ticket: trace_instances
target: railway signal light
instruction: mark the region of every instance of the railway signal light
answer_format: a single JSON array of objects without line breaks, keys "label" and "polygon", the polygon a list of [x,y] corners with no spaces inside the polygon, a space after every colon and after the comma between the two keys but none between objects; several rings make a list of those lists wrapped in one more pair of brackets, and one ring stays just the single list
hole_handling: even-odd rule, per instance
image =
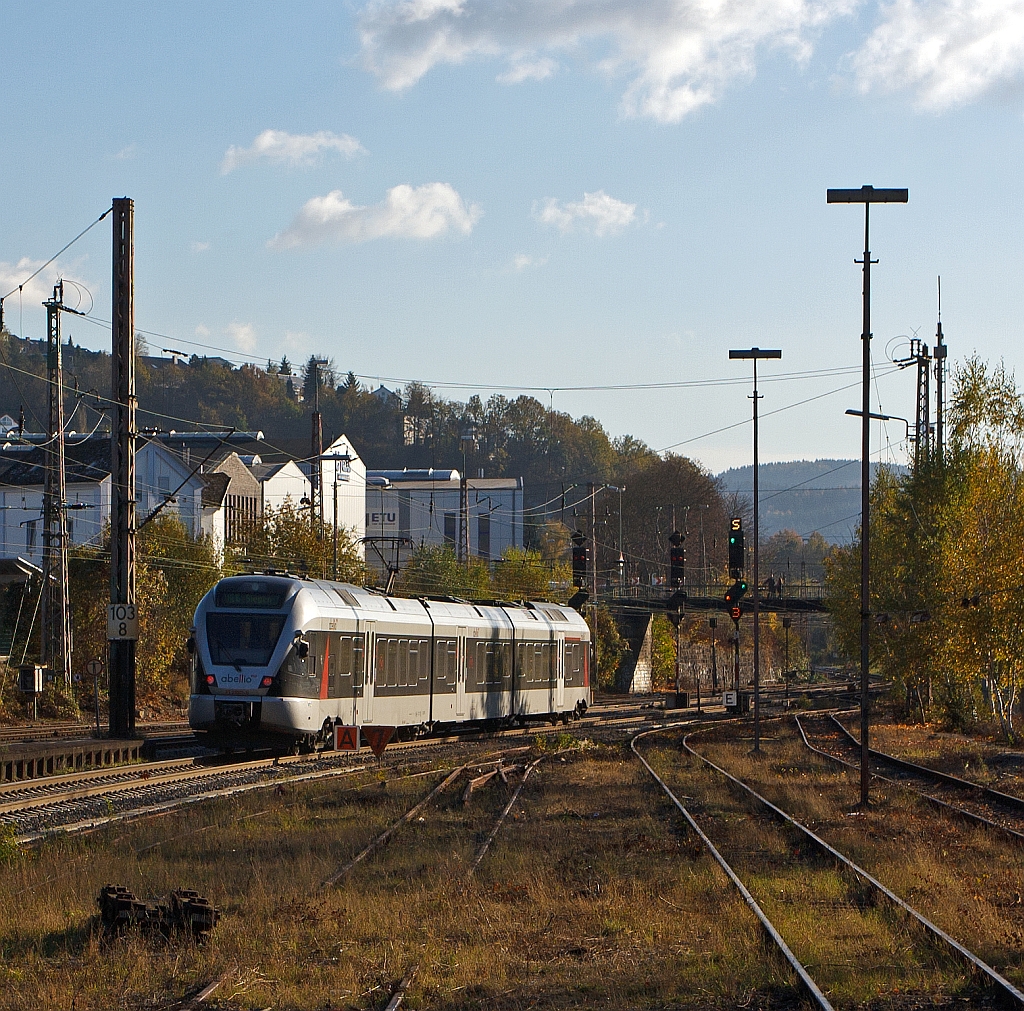
[{"label": "railway signal light", "polygon": [[730,519],[729,540],[729,569],[732,576],[736,579],[745,567],[744,560],[744,536],[741,517],[734,517]]},{"label": "railway signal light", "polygon": [[584,534],[578,530],[571,535],[572,547],[572,558],[573,582],[576,587],[584,587],[587,581],[588,553]]},{"label": "railway signal light", "polygon": [[725,594],[725,599],[727,603],[736,604],[746,593],[748,589],[748,584],[746,580],[742,579],[737,579]]},{"label": "railway signal light", "polygon": [[675,530],[669,537],[670,545],[670,579],[669,586],[674,587],[682,587],[685,577],[685,549],[683,542],[686,537]]}]

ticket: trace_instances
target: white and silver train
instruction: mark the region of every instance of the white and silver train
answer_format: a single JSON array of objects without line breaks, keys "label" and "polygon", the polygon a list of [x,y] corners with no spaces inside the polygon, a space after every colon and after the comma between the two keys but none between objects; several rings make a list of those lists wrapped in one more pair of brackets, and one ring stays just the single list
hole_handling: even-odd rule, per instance
[{"label": "white and silver train", "polygon": [[275,574],[228,577],[218,582],[198,604],[190,647],[193,671],[188,719],[194,732],[225,746],[277,740],[304,747],[329,746],[336,727],[396,727],[401,736],[430,733],[437,726],[486,721],[567,720],[581,715],[592,702],[590,632],[585,620],[571,607],[543,602],[514,605],[394,597],[353,585]]}]

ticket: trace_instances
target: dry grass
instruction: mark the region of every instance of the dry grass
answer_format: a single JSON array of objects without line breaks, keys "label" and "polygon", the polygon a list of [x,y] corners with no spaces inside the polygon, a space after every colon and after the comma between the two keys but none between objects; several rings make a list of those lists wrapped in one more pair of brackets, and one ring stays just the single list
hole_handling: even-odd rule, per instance
[{"label": "dry grass", "polygon": [[[0,868],[0,1008],[165,1009],[230,969],[211,1006],[290,1009],[381,1008],[391,987],[412,963],[421,966],[405,1006],[412,1008],[556,1008],[595,1004],[623,1007],[786,1008],[797,1006],[788,974],[765,952],[752,916],[620,743],[548,756],[527,784],[517,808],[468,887],[464,872],[511,790],[494,779],[464,809],[454,788],[335,889],[318,895],[317,884],[428,791],[436,778],[399,779],[393,768],[384,787],[376,777],[311,784],[272,794],[249,794],[81,837],[55,840]],[[195,887],[223,909],[224,917],[207,947],[154,946],[134,937],[103,947],[88,931],[96,894],[106,881],[126,884],[141,896],[161,895],[174,887]]]},{"label": "dry grass", "polygon": [[1020,748],[1012,749],[1003,744],[940,730],[929,724],[908,724],[883,719],[872,722],[871,743],[875,749],[995,788],[1024,796],[1024,752]]},{"label": "dry grass", "polygon": [[770,724],[775,738],[764,741],[764,758],[754,760],[749,754],[749,741],[700,744],[699,749],[794,815],[916,907],[922,913],[1020,986],[1024,982],[1022,878],[1024,854],[1018,844],[996,833],[949,818],[901,788],[875,782],[872,788],[872,807],[865,813],[856,810],[860,787],[855,775],[806,752],[790,721]]}]

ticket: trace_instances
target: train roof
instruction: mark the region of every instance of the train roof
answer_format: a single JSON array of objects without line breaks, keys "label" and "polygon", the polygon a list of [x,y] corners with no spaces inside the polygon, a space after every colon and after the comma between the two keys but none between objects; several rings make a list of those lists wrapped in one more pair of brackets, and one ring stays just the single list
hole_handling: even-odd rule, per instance
[{"label": "train roof", "polygon": [[508,615],[514,623],[546,620],[555,625],[579,625],[583,620],[581,615],[569,606],[545,601],[472,601],[450,596],[399,597],[367,587],[275,571],[224,577],[214,588],[218,606],[237,607],[262,606],[283,607],[288,599],[301,590],[309,590],[321,605],[335,607],[342,603],[354,609],[394,614],[423,615],[426,610],[452,618],[472,617],[472,611],[481,618],[495,619],[501,614]]}]

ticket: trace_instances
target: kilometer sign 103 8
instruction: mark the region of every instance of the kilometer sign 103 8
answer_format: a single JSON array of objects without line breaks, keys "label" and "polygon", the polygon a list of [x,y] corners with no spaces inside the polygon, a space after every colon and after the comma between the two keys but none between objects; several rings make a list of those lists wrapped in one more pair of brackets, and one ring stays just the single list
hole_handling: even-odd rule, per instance
[{"label": "kilometer sign 103 8", "polygon": [[107,640],[137,640],[139,627],[137,610],[135,604],[108,604],[107,635]]}]

